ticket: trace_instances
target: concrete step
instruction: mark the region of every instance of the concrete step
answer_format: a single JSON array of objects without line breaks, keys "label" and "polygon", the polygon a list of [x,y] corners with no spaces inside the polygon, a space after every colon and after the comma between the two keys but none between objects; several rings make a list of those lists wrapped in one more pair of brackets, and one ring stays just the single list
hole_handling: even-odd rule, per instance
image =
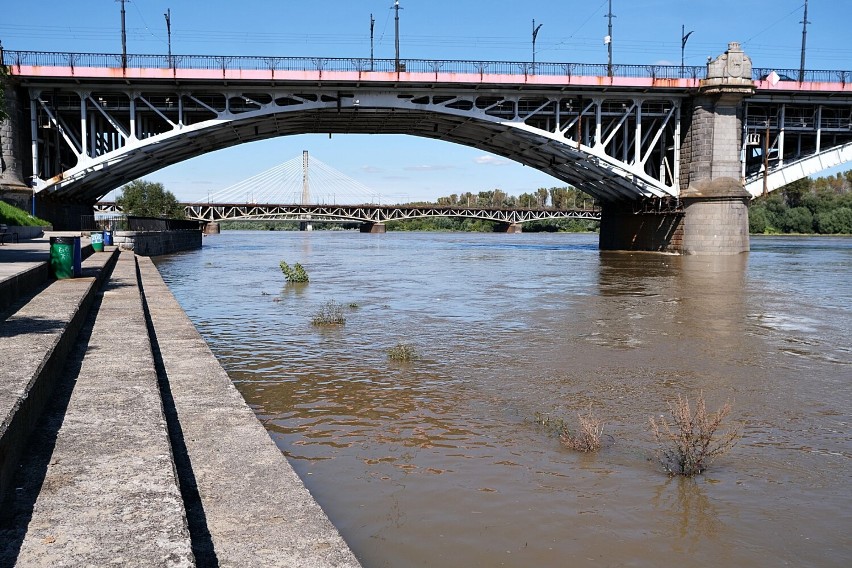
[{"label": "concrete step", "polygon": [[108,275],[117,256],[117,251],[91,256],[83,262],[83,277],[53,282],[31,298],[26,298],[15,311],[0,323],[0,414],[0,504],[9,496],[16,467],[29,435],[48,401],[100,284]]},{"label": "concrete step", "polygon": [[28,522],[14,562],[19,566],[165,566],[186,567],[195,566],[182,500],[177,482],[138,283],[136,258],[126,251],[119,256],[111,278],[105,286],[86,343],[80,346],[81,360],[69,362],[67,406],[60,408],[52,450],[41,468],[43,479],[32,504]]},{"label": "concrete step", "polygon": [[[22,299],[27,300],[38,292],[39,288],[50,281],[49,262],[50,246],[48,240],[41,240],[3,245],[0,249],[0,313]],[[85,260],[94,253],[91,244],[85,244],[81,249],[81,259]]]},{"label": "concrete step", "polygon": [[179,470],[199,566],[263,567],[356,567],[360,564],[244,400],[167,287],[150,259],[140,257],[138,261],[154,351],[160,368],[162,388],[167,411],[171,410],[177,423],[172,427],[178,441],[174,448]]}]

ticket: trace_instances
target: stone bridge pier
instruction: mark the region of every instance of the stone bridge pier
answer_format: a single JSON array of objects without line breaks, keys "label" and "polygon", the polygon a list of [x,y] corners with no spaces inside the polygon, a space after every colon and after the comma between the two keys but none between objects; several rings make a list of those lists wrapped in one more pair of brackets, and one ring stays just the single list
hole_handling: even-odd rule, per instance
[{"label": "stone bridge pier", "polygon": [[[667,212],[661,207],[658,212],[636,212],[636,206],[616,203],[604,204],[599,247],[604,250],[637,250],[719,255],[736,254],[749,251],[748,206],[750,196],[743,186],[740,144],[745,99],[754,93],[751,59],[743,53],[740,44],[733,42],[725,53],[708,64],[707,78],[701,81],[698,93],[682,108],[681,125],[680,211]],[[654,210],[653,205],[643,211]]]},{"label": "stone bridge pier", "polygon": [[22,159],[24,154],[22,145],[27,143],[28,138],[24,138],[24,133],[29,133],[23,107],[19,102],[19,90],[10,85],[5,85],[0,81],[0,89],[4,89],[5,103],[5,109],[1,109],[8,117],[4,120],[0,120],[0,192],[5,200],[13,203],[22,209],[30,210],[31,206],[32,192],[24,177],[24,169]]}]

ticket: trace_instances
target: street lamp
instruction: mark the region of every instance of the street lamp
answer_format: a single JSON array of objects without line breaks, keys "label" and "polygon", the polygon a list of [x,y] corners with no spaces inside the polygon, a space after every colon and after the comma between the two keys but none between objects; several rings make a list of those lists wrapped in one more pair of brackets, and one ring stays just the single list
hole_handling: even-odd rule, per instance
[{"label": "street lamp", "polygon": [[170,18],[170,9],[167,9],[167,11],[164,15],[166,23],[167,30],[168,44],[168,59],[169,67],[172,67],[172,60],[171,41]]},{"label": "street lamp", "polygon": [[685,46],[690,36],[695,31],[691,31],[685,34],[685,27],[686,26],[682,25],[682,36],[681,59],[681,70],[680,77],[683,78],[684,74],[684,58]]},{"label": "street lamp", "polygon": [[535,46],[538,33],[543,24],[539,24],[536,28],[535,22],[535,18],[532,21],[532,69],[533,75],[535,72],[535,57],[536,51]]}]

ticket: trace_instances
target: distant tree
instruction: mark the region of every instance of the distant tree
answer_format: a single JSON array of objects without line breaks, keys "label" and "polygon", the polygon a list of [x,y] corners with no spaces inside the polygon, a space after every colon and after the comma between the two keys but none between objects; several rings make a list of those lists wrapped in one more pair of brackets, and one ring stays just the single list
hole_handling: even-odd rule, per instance
[{"label": "distant tree", "polygon": [[819,232],[825,234],[852,234],[852,208],[846,207],[841,207],[830,211],[822,212],[817,217],[817,224]]},{"label": "distant tree", "polygon": [[805,234],[814,232],[814,222],[813,215],[809,209],[805,207],[795,207],[786,211],[782,220],[782,230],[789,233],[803,233]]},{"label": "distant tree", "polygon": [[783,189],[783,193],[788,207],[793,208],[802,206],[802,201],[804,196],[810,193],[811,189],[811,180],[808,178],[803,178],[786,185]]},{"label": "distant tree", "polygon": [[127,215],[151,217],[163,217],[177,219],[185,218],[183,210],[174,194],[164,189],[161,183],[150,182],[142,180],[136,180],[122,187],[122,195],[116,199],[116,203]]},{"label": "distant tree", "polygon": [[549,193],[547,188],[539,188],[536,190],[537,202],[537,207],[544,207],[547,205],[548,193]]}]

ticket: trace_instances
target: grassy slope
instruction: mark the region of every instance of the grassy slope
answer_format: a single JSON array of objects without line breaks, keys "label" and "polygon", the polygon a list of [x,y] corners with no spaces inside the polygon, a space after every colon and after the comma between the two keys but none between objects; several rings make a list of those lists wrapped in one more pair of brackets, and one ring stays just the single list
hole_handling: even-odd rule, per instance
[{"label": "grassy slope", "polygon": [[32,216],[25,211],[4,202],[0,201],[0,223],[9,225],[20,226],[46,226],[51,224],[41,219]]}]

